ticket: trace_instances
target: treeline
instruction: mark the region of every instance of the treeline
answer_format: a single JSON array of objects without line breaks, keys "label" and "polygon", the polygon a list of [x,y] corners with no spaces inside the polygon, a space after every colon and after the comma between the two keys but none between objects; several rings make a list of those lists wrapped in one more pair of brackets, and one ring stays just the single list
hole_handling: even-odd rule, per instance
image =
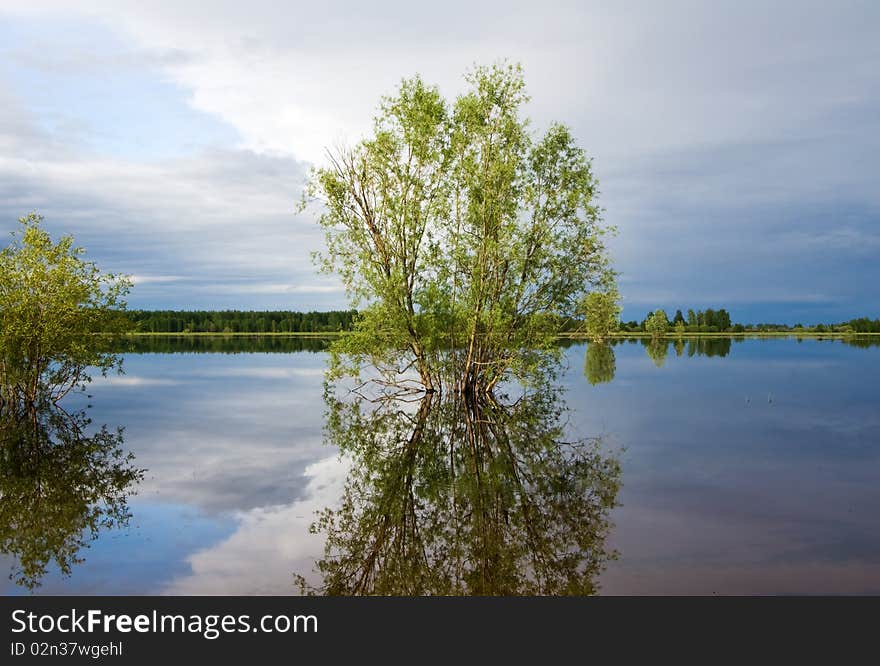
[{"label": "treeline", "polygon": [[228,310],[220,311],[134,310],[128,312],[129,318],[134,322],[137,332],[148,333],[323,333],[351,330],[357,314],[356,310],[319,312],[275,311],[250,311]]},{"label": "treeline", "polygon": [[[251,311],[229,310],[220,311],[135,310],[127,312],[139,333],[332,333],[352,330],[357,314],[357,310],[315,311],[306,312],[290,311]],[[732,323],[730,313],[724,308],[702,310],[687,309],[685,313],[679,308],[671,318],[662,309],[647,314],[643,320],[621,321],[619,330],[623,332],[736,333],[785,332],[824,333],[880,333],[880,319],[858,318],[841,323],[806,326],[799,323],[793,326],[773,323]],[[577,319],[567,319],[559,323],[560,332],[576,332],[584,323]]]},{"label": "treeline", "polygon": [[721,332],[732,331],[737,327],[732,324],[729,312],[723,308],[715,309],[709,308],[705,310],[698,310],[688,309],[686,317],[681,309],[677,309],[671,320],[663,309],[649,312],[641,322],[634,320],[627,322],[621,322],[620,330],[626,332],[640,332],[651,331],[652,325],[656,328],[676,330],[680,332]]},{"label": "treeline", "polygon": [[854,319],[842,325],[849,327],[853,332],[860,333],[880,333],[880,318],[873,320],[866,317]]},{"label": "treeline", "polygon": [[880,318],[872,320],[866,317],[858,318],[839,323],[826,324],[822,323],[810,326],[797,323],[793,326],[787,324],[769,323],[732,323],[730,313],[724,308],[714,309],[710,308],[705,310],[688,309],[686,316],[679,308],[670,320],[665,311],[661,309],[648,313],[642,321],[620,321],[620,332],[662,332],[699,333],[726,332],[737,333],[785,332],[800,333],[880,333]]}]

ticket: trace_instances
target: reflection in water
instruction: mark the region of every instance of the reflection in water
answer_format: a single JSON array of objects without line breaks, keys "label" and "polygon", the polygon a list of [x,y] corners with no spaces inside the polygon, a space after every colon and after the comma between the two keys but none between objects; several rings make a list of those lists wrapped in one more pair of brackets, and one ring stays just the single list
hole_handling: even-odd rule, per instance
[{"label": "reflection in water", "polygon": [[120,342],[117,351],[132,354],[210,353],[237,354],[268,353],[322,352],[326,350],[332,338],[315,336],[267,335],[226,336],[190,334],[188,335],[136,335],[126,338]]},{"label": "reflection in water", "polygon": [[677,337],[673,343],[673,349],[674,347],[676,357],[682,357],[686,348],[685,342],[683,338]]},{"label": "reflection in water", "polygon": [[[693,356],[695,352],[698,356],[716,357],[726,357],[730,353],[731,347],[731,338],[727,337],[712,337],[710,338],[693,338],[688,341],[688,355]],[[694,351],[690,351],[693,346]]]},{"label": "reflection in water", "polygon": [[[613,346],[627,344],[641,344],[656,367],[661,368],[665,365],[670,352],[670,345],[677,357],[687,356],[726,357],[730,352],[733,339],[728,337],[677,337],[673,338],[641,337],[617,338],[607,342],[590,342],[586,344],[586,354],[584,364],[584,375],[591,385],[610,382],[614,379],[616,370],[616,359]],[[857,338],[841,339],[846,344],[868,347],[876,344],[880,345],[880,336],[875,340],[868,338]],[[560,343],[563,347],[572,346],[573,340],[565,340]],[[738,338],[736,343],[742,343],[744,339]]]},{"label": "reflection in water", "polygon": [[[333,338],[325,336],[257,335],[233,336],[188,334],[184,335],[135,335],[122,340],[114,350],[119,353],[138,354],[220,353],[227,354],[325,352]],[[686,352],[688,356],[727,356],[730,352],[732,342],[741,343],[744,338],[704,337],[677,337],[671,340],[677,356]],[[850,336],[831,341],[864,348],[880,345],[880,336]],[[615,338],[600,344],[613,346],[627,342],[648,345],[649,338]],[[563,338],[556,343],[562,348],[585,344],[581,339]]]},{"label": "reflection in water", "polygon": [[63,575],[70,575],[72,566],[84,560],[78,553],[103,530],[126,525],[130,515],[127,505],[130,486],[142,478],[143,472],[132,466],[132,454],[124,454],[122,430],[112,431],[104,426],[91,436],[84,433],[90,422],[82,412],[70,414],[53,405],[6,405],[0,408],[0,551],[16,558],[9,578],[27,589],[37,588],[53,560]]},{"label": "reflection in water", "polygon": [[[640,339],[608,341],[615,354],[615,380],[591,387],[584,377],[586,345],[569,342],[561,381],[572,409],[547,423],[572,422],[570,433],[605,433],[625,447],[625,476],[606,549],[621,551],[598,578],[604,594],[772,594],[880,592],[880,485],[880,357],[877,346],[859,350],[849,343],[879,342],[880,337],[797,342],[790,338],[733,340],[727,359],[696,358],[708,345],[690,345],[694,359],[678,358],[669,350],[665,368],[655,371]],[[71,564],[72,576],[60,576],[51,550],[43,549],[46,570],[39,593],[287,594],[295,591],[290,572],[312,572],[315,561],[350,556],[333,571],[355,571],[355,556],[379,540],[362,538],[363,550],[336,530],[337,551],[321,557],[328,532],[307,534],[316,507],[337,506],[348,470],[321,441],[323,354],[188,354],[128,356],[126,378],[93,383],[95,424],[125,422],[125,447],[137,451],[137,463],[152,470],[128,505],[139,527],[127,536],[102,528],[95,542],[87,525],[78,538],[90,545],[84,565]],[[402,464],[402,444],[393,450],[389,441],[407,442],[422,402],[361,403],[363,413],[355,420],[340,404],[329,411],[345,424],[370,423],[387,413],[386,423],[402,422],[401,433],[349,439],[349,455],[362,479],[364,462],[372,454],[373,477],[386,483],[359,498],[358,513],[348,510],[347,528],[362,526],[360,534],[375,532],[376,503],[387,497],[389,529],[400,510],[392,503],[391,464]],[[0,552],[5,574],[25,547],[17,527],[45,520],[47,541],[62,542],[70,532],[52,527],[61,520],[25,507],[20,488],[41,484],[77,493],[77,482],[52,482],[67,469],[63,462],[38,472],[44,480],[26,482],[25,446],[9,447],[9,440],[33,440],[35,436],[18,434],[9,410],[0,418]],[[429,499],[415,493],[417,525],[422,531],[432,512],[453,502],[451,484],[439,485],[439,471],[449,476],[450,434],[437,443],[441,403],[461,396],[434,396],[426,423],[433,431],[422,437],[446,451],[441,465],[426,469],[422,462],[442,454],[416,448],[412,484]],[[394,554],[378,551],[384,579],[364,586],[405,588],[394,576]],[[471,457],[459,429],[453,440],[459,482],[474,478],[472,469],[459,469]],[[465,514],[450,524],[459,554],[476,518]],[[335,579],[321,571],[309,581],[325,592]],[[507,404],[500,415],[524,416],[539,410]],[[49,455],[60,461],[83,454],[63,449]],[[469,486],[455,491],[472,505]],[[445,557],[433,552],[422,570]],[[328,430],[325,437],[331,445],[342,437]],[[81,501],[89,506],[98,501],[98,491]],[[177,338],[180,350],[193,351],[188,341]],[[6,580],[5,594],[16,592],[16,584]],[[336,591],[354,587],[334,582]],[[683,335],[685,356],[691,339]],[[428,541],[438,551],[440,538]]]},{"label": "reflection in water", "polygon": [[[730,352],[732,339],[719,337],[701,338],[687,338],[679,337],[672,339],[666,338],[644,337],[638,340],[644,347],[647,354],[658,368],[663,367],[668,357],[670,346],[672,347],[676,356],[681,357],[686,353],[688,357],[698,356],[715,357],[726,357]],[[589,348],[596,345],[591,344],[587,349],[589,354]],[[636,342],[634,338],[629,342]],[[617,344],[623,343],[621,339]],[[593,384],[598,383],[591,380]]]},{"label": "reflection in water", "polygon": [[842,338],[843,342],[848,345],[860,348],[867,348],[875,346],[880,347],[880,336],[850,336]]},{"label": "reflection in water", "polygon": [[641,344],[656,367],[661,368],[665,365],[670,352],[670,345],[677,357],[688,356],[725,357],[730,353],[732,338],[687,338],[681,337],[671,338],[642,337],[640,338],[619,338],[608,343],[587,342],[584,370],[584,375],[592,385],[610,382],[614,379],[616,368],[616,360],[613,347],[622,344]]},{"label": "reflection in water", "polygon": [[596,578],[612,555],[604,545],[610,526],[608,513],[615,504],[620,482],[618,459],[603,451],[597,439],[566,441],[562,419],[566,412],[556,388],[542,387],[505,404],[490,394],[428,393],[409,400],[399,395],[373,401],[328,399],[327,439],[353,462],[338,509],[324,509],[312,530],[326,535],[325,554],[316,564],[323,581],[317,593],[398,595],[591,594],[597,591]]},{"label": "reflection in water", "polygon": [[645,347],[647,353],[654,363],[656,367],[663,367],[666,361],[670,341],[665,339],[652,337],[643,340],[642,342]]},{"label": "reflection in water", "polygon": [[592,386],[601,383],[611,382],[614,379],[616,367],[616,361],[613,346],[609,344],[601,343],[589,343],[586,348],[584,374]]}]

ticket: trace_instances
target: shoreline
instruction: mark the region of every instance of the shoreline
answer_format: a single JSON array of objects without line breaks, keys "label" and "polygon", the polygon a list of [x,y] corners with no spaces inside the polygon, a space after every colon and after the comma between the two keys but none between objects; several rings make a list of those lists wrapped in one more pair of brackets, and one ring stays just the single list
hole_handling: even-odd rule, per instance
[{"label": "shoreline", "polygon": [[[670,332],[660,336],[655,336],[646,332],[616,332],[609,334],[607,338],[647,338],[656,337],[668,339],[707,338],[780,338],[791,337],[809,339],[840,339],[880,337],[880,333],[809,332],[785,331],[783,332],[700,332],[680,333]],[[333,338],[346,335],[349,331],[337,332],[169,332],[141,332],[129,333],[124,337],[210,337],[217,338],[250,337],[307,338]],[[557,339],[590,340],[589,336],[582,333],[557,333]]]}]

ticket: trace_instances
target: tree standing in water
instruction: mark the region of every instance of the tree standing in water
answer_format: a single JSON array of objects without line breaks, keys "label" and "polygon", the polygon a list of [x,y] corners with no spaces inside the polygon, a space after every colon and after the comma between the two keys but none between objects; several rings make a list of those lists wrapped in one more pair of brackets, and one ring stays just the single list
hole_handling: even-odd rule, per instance
[{"label": "tree standing in water", "polygon": [[33,213],[19,219],[20,226],[9,245],[0,252],[0,389],[4,402],[35,402],[39,400],[56,402],[73,389],[81,386],[89,380],[86,368],[93,367],[104,373],[120,367],[121,359],[111,352],[113,338],[129,330],[130,324],[124,313],[124,297],[132,285],[128,277],[101,272],[95,264],[84,259],[84,249],[75,246],[72,236],[65,236],[55,243],[42,225],[42,217]]},{"label": "tree standing in water", "polygon": [[325,205],[319,220],[326,232],[327,252],[318,259],[323,270],[339,274],[361,315],[353,333],[334,344],[335,359],[351,359],[355,369],[363,359],[396,375],[415,368],[423,387],[430,392],[447,378],[458,391],[489,390],[510,372],[522,378],[540,364],[539,357],[552,352],[556,333],[567,319],[582,315],[587,293],[596,290],[613,295],[615,277],[603,242],[607,231],[596,203],[597,187],[589,159],[566,127],[555,123],[541,136],[535,136],[520,111],[528,99],[520,66],[506,64],[477,68],[466,77],[470,89],[451,104],[418,77],[403,82],[396,96],[382,100],[372,136],[353,147],[330,152],[329,165],[314,172],[304,201],[317,199]]}]

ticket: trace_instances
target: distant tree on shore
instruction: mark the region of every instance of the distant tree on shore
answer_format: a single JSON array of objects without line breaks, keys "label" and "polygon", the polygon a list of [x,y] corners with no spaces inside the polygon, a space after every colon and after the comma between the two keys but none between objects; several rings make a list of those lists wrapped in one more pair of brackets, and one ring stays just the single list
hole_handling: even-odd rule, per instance
[{"label": "distant tree on shore", "polygon": [[669,328],[669,323],[665,310],[659,309],[647,317],[645,324],[645,330],[650,333],[655,337],[665,335]]},{"label": "distant tree on shore", "polygon": [[596,341],[601,341],[611,333],[617,330],[619,326],[619,314],[621,309],[618,304],[619,298],[615,289],[607,291],[591,291],[584,300],[582,307],[584,311],[585,321],[584,329],[589,338]]}]

